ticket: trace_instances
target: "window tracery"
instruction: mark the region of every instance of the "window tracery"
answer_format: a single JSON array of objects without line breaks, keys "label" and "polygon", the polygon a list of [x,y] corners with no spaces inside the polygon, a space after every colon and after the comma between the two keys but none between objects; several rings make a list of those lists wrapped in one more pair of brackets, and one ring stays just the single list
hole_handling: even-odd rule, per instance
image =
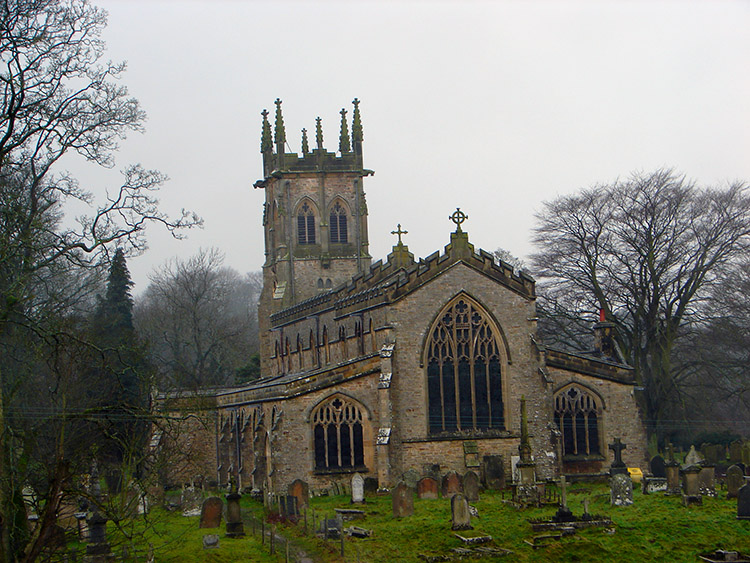
[{"label": "window tracery", "polygon": [[331,243],[348,243],[347,220],[347,216],[344,207],[337,201],[332,208],[330,214],[329,230]]},{"label": "window tracery", "polygon": [[601,455],[599,424],[602,410],[597,398],[583,388],[576,385],[572,385],[557,394],[554,402],[555,408],[554,419],[560,430],[564,456],[593,455]]},{"label": "window tracery", "polygon": [[315,233],[315,218],[314,211],[306,201],[299,209],[297,217],[298,244],[315,244],[316,240]]},{"label": "window tracery", "polygon": [[487,314],[476,304],[465,298],[458,298],[442,312],[431,332],[427,345],[427,373],[429,412],[429,432],[434,433],[462,431],[466,432],[504,429],[502,386],[503,364],[497,336],[491,325]]},{"label": "window tracery", "polygon": [[340,396],[336,396],[317,407],[312,416],[316,470],[344,470],[364,467],[363,414],[361,409],[354,402]]}]

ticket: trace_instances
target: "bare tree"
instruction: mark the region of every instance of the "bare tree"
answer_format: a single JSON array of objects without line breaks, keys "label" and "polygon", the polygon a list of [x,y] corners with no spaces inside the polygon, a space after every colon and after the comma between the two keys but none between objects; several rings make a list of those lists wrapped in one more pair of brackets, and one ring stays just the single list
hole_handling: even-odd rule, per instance
[{"label": "bare tree", "polygon": [[[84,388],[63,380],[76,374],[73,361],[89,357],[76,346],[86,341],[76,317],[102,279],[99,269],[107,264],[111,251],[118,245],[131,252],[144,249],[143,231],[147,223],[160,223],[176,235],[180,229],[200,223],[195,215],[185,212],[173,220],[158,210],[155,194],[165,176],[137,165],[125,168],[122,183],[97,200],[69,174],[59,170],[64,155],[78,156],[103,167],[113,167],[117,143],[129,132],[141,130],[145,114],[119,81],[125,65],[103,62],[104,44],[100,37],[107,15],[84,0],[5,0],[0,6],[0,325],[0,562],[32,559],[45,538],[33,538],[30,546],[24,529],[25,511],[20,492],[32,470],[43,465],[52,469],[40,495],[49,511],[57,509],[60,490],[72,487],[70,467],[80,460],[70,458],[83,450],[64,447],[71,434],[64,423],[85,404],[86,394],[73,400],[73,392]],[[30,385],[36,381],[41,389],[63,390],[38,418],[50,424],[33,427],[54,435],[56,447],[46,450],[52,458],[38,458],[41,433],[19,424],[29,421],[20,415],[16,405],[37,400]],[[88,210],[75,222],[61,220],[69,203]]]},{"label": "bare tree", "polygon": [[645,390],[644,403],[648,431],[667,432],[668,407],[684,405],[684,373],[673,366],[675,346],[688,324],[693,321],[713,289],[722,283],[729,267],[747,254],[750,240],[750,200],[742,183],[736,182],[724,188],[702,189],[670,170],[660,170],[650,174],[635,174],[629,179],[595,187],[546,203],[537,218],[534,241],[539,250],[531,259],[541,283],[540,293],[549,295],[549,300],[572,317],[593,316],[599,308],[618,326],[618,342],[628,361],[636,367],[639,380]]},{"label": "bare tree", "polygon": [[136,323],[141,333],[149,343],[151,358],[160,371],[161,387],[198,388],[204,386],[230,385],[234,383],[236,371],[248,363],[251,355],[258,351],[257,301],[261,287],[257,275],[249,275],[244,278],[234,270],[223,266],[224,256],[216,249],[201,250],[196,256],[185,260],[173,259],[151,276],[151,282],[136,308]]}]

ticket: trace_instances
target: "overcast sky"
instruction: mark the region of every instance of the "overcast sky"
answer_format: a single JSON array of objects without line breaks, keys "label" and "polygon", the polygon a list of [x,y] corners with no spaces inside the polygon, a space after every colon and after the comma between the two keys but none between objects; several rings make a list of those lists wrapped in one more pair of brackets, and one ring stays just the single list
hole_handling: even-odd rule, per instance
[{"label": "overcast sky", "polygon": [[[369,208],[370,249],[374,259],[384,258],[396,240],[390,233],[399,222],[410,233],[403,238],[418,258],[445,246],[453,226],[446,217],[458,206],[470,216],[464,226],[475,246],[491,250],[502,247],[523,258],[530,253],[533,216],[543,201],[638,171],[672,166],[705,186],[750,176],[750,2],[563,2],[292,2],[92,0],[110,13],[106,35],[110,59],[129,61],[123,81],[148,113],[145,135],[132,135],[122,144],[117,167],[136,162],[170,176],[161,196],[164,210],[193,209],[205,219],[205,228],[178,242],[153,227],[148,233],[150,251],[128,261],[138,294],[145,289],[150,271],[172,256],[189,257],[201,247],[217,247],[226,253],[226,264],[242,272],[259,270],[263,262],[262,205],[265,195],[251,186],[261,175],[260,112],[281,97],[289,146],[300,153],[300,129],[314,131],[315,117],[322,116],[326,149],[337,150],[341,107],[350,110],[353,97],[361,99],[365,166],[376,171],[364,184]],[[99,194],[112,179],[84,168],[79,176],[83,184]]]}]

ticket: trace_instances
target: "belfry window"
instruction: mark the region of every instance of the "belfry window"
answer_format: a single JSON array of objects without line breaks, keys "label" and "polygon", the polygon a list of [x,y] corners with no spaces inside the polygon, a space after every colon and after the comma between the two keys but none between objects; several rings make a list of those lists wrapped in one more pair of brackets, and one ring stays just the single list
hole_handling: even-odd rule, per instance
[{"label": "belfry window", "polygon": [[554,403],[555,407],[554,419],[562,434],[563,455],[568,456],[593,455],[600,455],[599,421],[601,416],[601,408],[595,397],[584,389],[577,386],[570,386],[556,395]]},{"label": "belfry window", "polygon": [[347,218],[345,209],[337,202],[331,210],[330,217],[330,243],[348,243],[347,222]]},{"label": "belfry window", "polygon": [[297,216],[298,230],[298,244],[315,244],[316,240],[315,233],[315,216],[311,207],[305,202],[300,208]]},{"label": "belfry window", "polygon": [[504,429],[502,386],[502,376],[503,364],[497,336],[486,314],[477,305],[465,298],[458,298],[445,309],[432,329],[427,344],[427,375],[429,410],[429,432],[434,433],[462,431],[466,432]]},{"label": "belfry window", "polygon": [[314,437],[315,465],[315,470],[344,470],[364,467],[363,417],[362,412],[358,406],[342,397],[337,397],[332,400],[324,403],[315,410],[312,419]]}]

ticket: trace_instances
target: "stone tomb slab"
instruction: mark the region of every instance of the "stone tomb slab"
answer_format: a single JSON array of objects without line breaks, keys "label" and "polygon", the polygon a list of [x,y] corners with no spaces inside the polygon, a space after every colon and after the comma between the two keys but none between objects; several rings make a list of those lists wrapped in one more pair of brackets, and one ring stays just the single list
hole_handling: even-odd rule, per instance
[{"label": "stone tomb slab", "polygon": [[217,528],[221,525],[223,509],[224,504],[221,498],[213,496],[208,498],[203,502],[200,515],[200,521],[199,528]]},{"label": "stone tomb slab", "polygon": [[419,499],[437,499],[439,496],[438,484],[436,480],[430,477],[424,477],[417,482],[417,494]]}]

